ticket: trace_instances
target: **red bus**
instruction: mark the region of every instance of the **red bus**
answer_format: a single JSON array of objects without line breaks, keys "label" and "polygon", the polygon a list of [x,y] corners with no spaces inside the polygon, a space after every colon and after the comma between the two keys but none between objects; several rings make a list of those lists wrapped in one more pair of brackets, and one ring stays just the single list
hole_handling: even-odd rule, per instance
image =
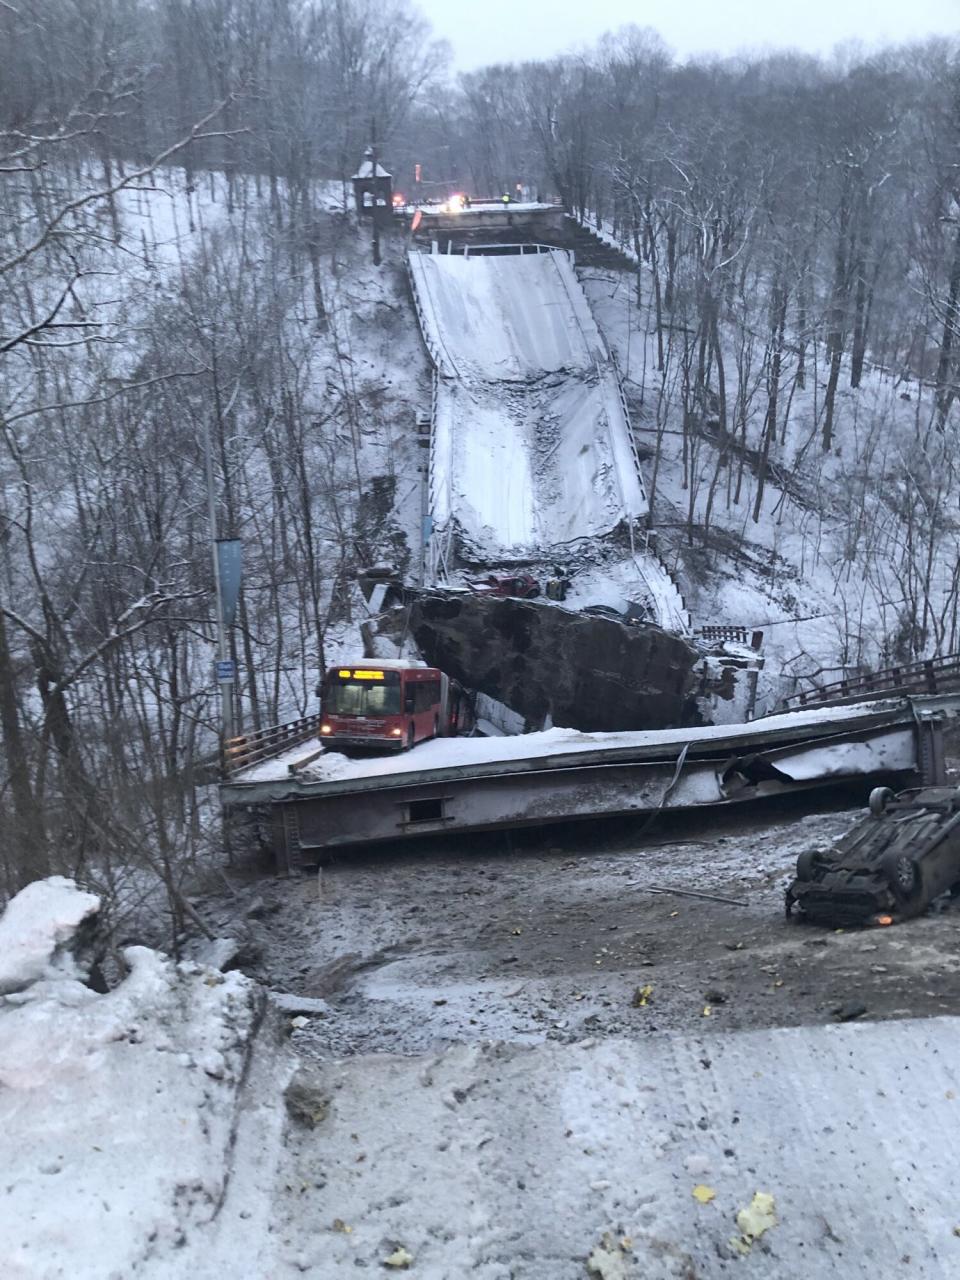
[{"label": "red bus", "polygon": [[463,687],[436,668],[412,665],[408,660],[371,659],[349,664],[342,663],[326,670],[321,688],[321,738],[326,746],[379,747],[404,750],[433,737],[466,734],[472,731],[474,721],[472,709]]}]

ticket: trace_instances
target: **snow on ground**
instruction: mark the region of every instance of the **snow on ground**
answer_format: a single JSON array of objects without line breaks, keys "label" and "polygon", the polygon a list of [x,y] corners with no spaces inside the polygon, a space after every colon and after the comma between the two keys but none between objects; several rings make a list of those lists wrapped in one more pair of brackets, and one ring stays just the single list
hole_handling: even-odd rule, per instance
[{"label": "snow on ground", "polygon": [[63,877],[51,877],[28,885],[10,903],[0,919],[0,996],[17,992],[45,978],[73,978],[78,976],[75,959],[67,947],[74,939],[82,924],[98,911],[100,902],[94,895],[77,890],[73,882]]},{"label": "snow on ground", "polygon": [[[749,464],[744,467],[739,502],[727,501],[736,486],[737,458],[717,472],[717,450],[709,440],[692,434],[684,441],[678,388],[667,386],[666,420],[656,421],[662,376],[656,370],[656,330],[648,307],[638,311],[631,273],[585,268],[578,273],[602,334],[617,358],[631,401],[634,432],[642,455],[661,449],[653,507],[662,545],[674,544],[668,566],[678,579],[696,624],[728,623],[763,629],[766,669],[760,679],[760,707],[771,707],[804,674],[822,669],[827,680],[858,664],[888,665],[882,657],[909,603],[904,599],[905,564],[896,521],[885,501],[895,501],[895,485],[909,478],[924,424],[932,411],[926,390],[868,365],[859,389],[849,387],[849,364],[845,361],[837,394],[834,448],[825,454],[818,440],[827,370],[811,365],[806,386],[781,405],[781,440],[774,447],[774,460],[790,474],[795,491],[790,497],[769,474],[755,521],[756,479]],[[930,566],[933,598],[950,592],[954,555],[940,553]],[[748,441],[754,448],[761,438],[765,401],[759,394],[750,407]],[[715,480],[708,538],[701,533]],[[727,351],[728,374],[737,368],[734,350]],[[695,529],[689,538],[684,528],[692,512]],[[785,385],[793,371],[788,362],[783,369]],[[881,477],[876,459],[882,455],[885,469]]]},{"label": "snow on ground", "polygon": [[[0,971],[19,974],[17,991],[0,999],[0,1135],[5,1193],[0,1200],[0,1272],[6,1280],[36,1280],[56,1276],[125,1278],[135,1273],[169,1277],[200,1274],[182,1263],[182,1248],[217,1218],[227,1196],[241,1104],[247,1102],[253,1043],[263,1011],[263,997],[252,982],[238,974],[221,975],[192,964],[178,965],[143,947],[127,948],[128,977],[109,994],[96,994],[59,958],[71,932],[96,909],[97,899],[59,878],[32,885],[11,902],[0,922]],[[264,1124],[277,1101],[267,1096],[257,1123]]]},{"label": "snow on ground", "polygon": [[[378,1268],[400,1248],[409,1256],[411,1273],[429,1280],[475,1275],[482,1280],[580,1280],[592,1254],[595,1274],[605,1278],[748,1277],[955,1276],[960,1266],[950,1146],[943,1139],[955,1122],[960,1019],[941,1019],[904,1024],[774,1031],[568,1046],[460,1048],[426,1060],[377,1058],[332,1065],[322,1073],[331,1113],[320,1130],[287,1153],[287,1182],[306,1191],[287,1197],[279,1230],[300,1233],[299,1265],[319,1276],[353,1275],[356,1266]],[[770,1228],[753,1239],[738,1217],[759,1193],[774,1198]],[[922,1081],[923,1106],[904,1103]],[[325,1170],[322,1188],[310,1180],[317,1166]]]},{"label": "snow on ground", "polygon": [[[443,1280],[475,1275],[484,1280],[637,1280],[883,1276],[953,1277],[960,1265],[950,1141],[957,1095],[960,1018],[910,1015],[953,1006],[957,924],[951,914],[877,932],[826,932],[786,925],[774,907],[784,866],[804,841],[831,839],[851,816],[834,814],[770,828],[762,822],[645,847],[615,851],[484,856],[417,856],[329,868],[320,886],[284,881],[252,885],[269,980],[290,990],[260,1029],[261,998],[253,982],[130,948],[130,975],[109,995],[96,995],[71,975],[47,977],[0,1001],[0,1125],[5,1193],[0,1203],[0,1273],[5,1279],[158,1280],[307,1276],[330,1280],[365,1270]],[[88,898],[61,882],[45,889],[50,939],[88,911]],[[822,1018],[851,989],[887,1022],[780,1026]],[[744,905],[654,893],[663,881],[745,898]],[[6,919],[0,937],[15,951],[20,931]],[[293,1035],[286,1048],[273,1039],[277,1020]],[[305,1055],[295,1077],[291,1043]]]},{"label": "snow on ground", "polygon": [[[277,886],[264,956],[265,971],[328,1006],[293,1033],[294,1044],[321,1062],[315,1088],[327,1108],[316,1129],[291,1132],[280,1174],[277,1227],[288,1274],[337,1275],[378,1266],[400,1247],[412,1256],[409,1273],[439,1280],[475,1274],[497,1280],[574,1280],[606,1233],[632,1243],[611,1253],[627,1278],[754,1276],[762,1277],[950,1276],[958,1256],[948,1134],[958,1091],[955,1053],[960,1027],[955,1015],[959,915],[953,910],[888,930],[835,932],[785,923],[782,911],[782,878],[801,848],[830,843],[857,814],[799,815],[726,815],[708,831],[692,821],[666,823],[653,839],[636,825],[571,824],[510,848],[445,838],[412,852],[341,858],[311,886]],[[726,1246],[737,1233],[735,1216],[760,1191],[774,1195],[777,1225],[743,1257]],[[838,1026],[834,1010],[853,999],[884,1023]],[[718,901],[653,891],[657,885],[720,895]],[[692,1194],[697,1185],[714,1194],[702,1205]]]}]

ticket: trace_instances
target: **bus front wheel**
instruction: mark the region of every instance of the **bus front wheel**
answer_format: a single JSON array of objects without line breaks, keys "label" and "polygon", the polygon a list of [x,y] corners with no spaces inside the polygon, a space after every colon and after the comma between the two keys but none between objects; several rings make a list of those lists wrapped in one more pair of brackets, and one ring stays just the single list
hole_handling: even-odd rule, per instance
[{"label": "bus front wheel", "polygon": [[411,722],[408,727],[407,740],[407,749],[411,749],[415,744],[415,728],[413,723]]}]

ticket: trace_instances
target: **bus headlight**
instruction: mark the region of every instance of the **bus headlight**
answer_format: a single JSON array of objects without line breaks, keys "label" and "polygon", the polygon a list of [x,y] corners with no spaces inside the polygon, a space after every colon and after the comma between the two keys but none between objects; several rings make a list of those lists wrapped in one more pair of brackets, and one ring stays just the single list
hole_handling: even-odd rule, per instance
[{"label": "bus headlight", "polygon": [[391,736],[394,736],[398,737],[402,736],[402,729],[398,727],[391,729]]},{"label": "bus headlight", "polygon": [[321,727],[321,733],[328,736],[332,731],[332,727],[328,724],[323,724]]}]

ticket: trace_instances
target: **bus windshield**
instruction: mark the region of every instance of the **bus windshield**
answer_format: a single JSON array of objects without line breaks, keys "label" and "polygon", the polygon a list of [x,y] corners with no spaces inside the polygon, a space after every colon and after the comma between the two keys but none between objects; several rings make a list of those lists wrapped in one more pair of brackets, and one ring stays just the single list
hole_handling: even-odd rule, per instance
[{"label": "bus windshield", "polygon": [[399,714],[401,709],[401,691],[399,679],[391,683],[377,683],[353,680],[334,680],[327,686],[324,711],[332,714],[381,715]]}]

